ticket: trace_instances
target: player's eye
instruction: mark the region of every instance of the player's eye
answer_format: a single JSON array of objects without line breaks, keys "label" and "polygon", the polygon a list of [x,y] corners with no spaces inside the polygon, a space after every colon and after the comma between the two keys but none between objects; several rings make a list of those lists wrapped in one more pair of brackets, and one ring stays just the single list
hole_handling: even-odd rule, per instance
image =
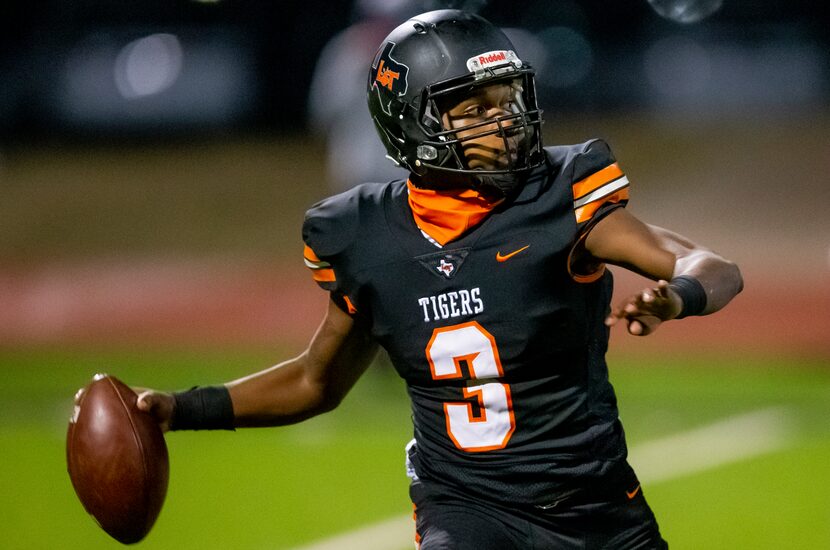
[{"label": "player's eye", "polygon": [[463,114],[467,117],[474,117],[472,118],[483,117],[486,113],[486,109],[482,105],[477,104],[469,106],[465,109]]}]

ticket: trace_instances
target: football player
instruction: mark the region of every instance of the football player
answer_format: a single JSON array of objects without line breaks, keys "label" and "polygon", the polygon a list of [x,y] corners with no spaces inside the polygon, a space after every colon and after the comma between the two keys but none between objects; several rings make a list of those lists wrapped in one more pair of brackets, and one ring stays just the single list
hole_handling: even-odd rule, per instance
[{"label": "football player", "polygon": [[[410,172],[407,180],[360,186],[316,204],[308,211],[303,228],[306,266],[330,298],[327,313],[306,350],[297,357],[229,384],[174,393],[148,391],[141,394],[138,405],[154,414],[165,429],[223,429],[291,424],[335,408],[383,346],[406,385],[411,400],[414,438],[406,450],[420,549],[436,549],[662,548],[666,546],[627,457],[626,444],[605,360],[610,326],[623,321],[632,335],[650,335],[662,322],[719,311],[742,289],[742,277],[735,264],[673,232],[644,223],[627,211],[629,181],[605,143],[599,140],[568,146],[543,147],[532,68],[499,29],[478,16],[453,10],[424,13],[402,24],[383,41],[369,71],[368,98],[370,113],[390,159]],[[654,284],[611,308],[612,277],[605,264],[620,266],[655,280]]]}]

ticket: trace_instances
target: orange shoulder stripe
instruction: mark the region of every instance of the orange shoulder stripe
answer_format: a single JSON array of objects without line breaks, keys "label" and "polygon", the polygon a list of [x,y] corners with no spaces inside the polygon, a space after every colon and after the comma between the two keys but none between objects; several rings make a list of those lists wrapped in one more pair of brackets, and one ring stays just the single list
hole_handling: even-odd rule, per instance
[{"label": "orange shoulder stripe", "polygon": [[314,252],[308,245],[304,245],[304,249],[303,252],[304,258],[312,262],[320,262],[320,260]]},{"label": "orange shoulder stripe", "polygon": [[578,224],[590,220],[599,208],[605,204],[610,203],[616,203],[629,199],[629,189],[626,187],[606,197],[602,201],[598,200],[587,204],[575,210],[576,220]]},{"label": "orange shoulder stripe", "polygon": [[319,259],[312,249],[306,244],[303,252],[305,265],[311,270],[313,279],[318,282],[332,282],[336,281],[336,277],[334,271],[329,263]]},{"label": "orange shoulder stripe", "polygon": [[334,273],[334,270],[330,268],[324,269],[312,270],[312,276],[315,281],[322,282],[336,282],[336,277]]},{"label": "orange shoulder stripe", "polygon": [[617,162],[608,166],[573,184],[573,196],[575,200],[595,190],[605,184],[624,175]]}]

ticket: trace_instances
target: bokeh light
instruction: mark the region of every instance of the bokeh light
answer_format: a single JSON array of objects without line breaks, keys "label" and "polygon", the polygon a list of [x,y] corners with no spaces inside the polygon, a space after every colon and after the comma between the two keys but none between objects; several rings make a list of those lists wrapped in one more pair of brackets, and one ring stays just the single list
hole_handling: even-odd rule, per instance
[{"label": "bokeh light", "polygon": [[115,61],[114,76],[118,90],[125,99],[132,99],[156,94],[162,92],[174,84],[180,75],[183,61],[183,53],[179,40],[175,35],[160,33],[141,38],[126,45],[119,53]]}]

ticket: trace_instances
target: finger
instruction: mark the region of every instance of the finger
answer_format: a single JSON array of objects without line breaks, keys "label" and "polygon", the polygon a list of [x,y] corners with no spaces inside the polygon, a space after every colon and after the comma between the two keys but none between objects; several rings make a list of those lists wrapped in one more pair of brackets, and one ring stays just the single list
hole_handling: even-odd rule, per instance
[{"label": "finger", "polygon": [[644,336],[652,334],[660,325],[662,321],[659,317],[652,315],[645,315],[631,321],[636,321],[639,325],[639,330],[637,333],[631,332],[638,336]]},{"label": "finger", "polygon": [[151,412],[158,402],[156,395],[150,391],[144,391],[138,395],[137,402],[137,407],[141,410],[147,412]]},{"label": "finger", "polygon": [[640,312],[640,308],[638,304],[634,303],[627,303],[624,309],[625,316],[635,316]]},{"label": "finger", "polygon": [[[611,309],[611,311],[605,321],[606,326],[613,326],[621,319],[636,317],[650,310],[648,306],[649,300],[653,300],[653,295],[651,290],[647,289],[639,293],[630,296]],[[646,298],[647,294],[650,297]]]},{"label": "finger", "polygon": [[639,308],[631,301],[636,299],[636,297],[631,297],[612,309],[608,316],[606,317],[605,324],[610,327],[615,325],[620,319],[629,318],[636,315],[639,310]]},{"label": "finger", "polygon": [[605,320],[605,324],[610,327],[615,325],[619,320],[625,316],[622,306],[617,306],[612,308]]},{"label": "finger", "polygon": [[642,335],[644,330],[643,326],[641,322],[633,318],[628,325],[628,329],[629,333],[633,335],[638,336]]}]

